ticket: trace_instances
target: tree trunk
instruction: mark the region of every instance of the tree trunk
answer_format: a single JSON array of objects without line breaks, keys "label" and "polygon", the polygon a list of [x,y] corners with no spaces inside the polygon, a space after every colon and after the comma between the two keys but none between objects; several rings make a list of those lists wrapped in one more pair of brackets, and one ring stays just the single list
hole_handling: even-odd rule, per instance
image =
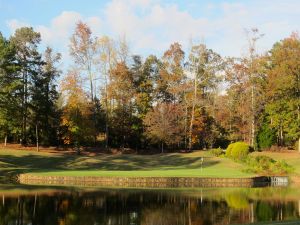
[{"label": "tree trunk", "polygon": [[96,123],[97,123],[96,120],[96,97],[94,95],[94,80],[92,72],[92,67],[89,61],[87,69],[88,73],[88,78],[90,82],[90,92],[91,102],[93,109],[92,108],[93,114],[93,120],[94,136],[94,144],[96,145],[97,140]]},{"label": "tree trunk", "polygon": [[196,75],[197,75],[195,71],[194,80],[194,93],[192,105],[191,119],[189,133],[189,148],[190,152],[192,148],[192,133],[194,120],[195,108],[197,93],[197,79]]},{"label": "tree trunk", "polygon": [[[108,149],[109,132],[109,126],[108,122],[109,118],[108,105],[108,98],[107,87],[108,83],[107,78],[107,74],[108,73],[104,72],[105,89],[105,147],[107,151]],[[105,70],[106,72],[106,69]]]},{"label": "tree trunk", "polygon": [[283,130],[281,125],[280,128],[280,146],[283,146]]},{"label": "tree trunk", "polygon": [[164,153],[164,143],[162,141],[161,146],[161,153]]},{"label": "tree trunk", "polygon": [[39,137],[38,130],[38,126],[36,123],[36,148],[38,152],[39,150]]},{"label": "tree trunk", "polygon": [[22,128],[22,144],[25,145],[27,144],[27,130],[26,132],[27,126],[27,105],[28,87],[28,75],[26,71],[24,71],[23,74],[23,92],[22,109]]},{"label": "tree trunk", "polygon": [[[108,144],[109,136],[108,121],[107,122],[106,120],[105,131],[105,147],[107,151],[108,149]],[[106,119],[107,120],[107,116]]]},{"label": "tree trunk", "polygon": [[[109,118],[108,115],[109,117],[108,112],[109,114],[108,109],[108,102],[107,87],[104,89],[106,89],[106,96],[105,103],[106,107],[105,111],[106,109],[105,116],[105,146],[106,150],[108,150],[109,138],[109,123],[108,125],[109,121],[108,123]],[[107,84],[105,85],[107,86]]]},{"label": "tree trunk", "polygon": [[252,113],[251,118],[252,116],[251,121],[251,146],[255,148],[255,100],[254,89],[254,85],[252,85],[251,92],[251,108]]},{"label": "tree trunk", "polygon": [[4,143],[5,148],[7,145],[7,134],[5,134]]},{"label": "tree trunk", "polygon": [[187,148],[187,128],[188,124],[187,126],[188,120],[187,122],[188,118],[187,120],[188,114],[188,107],[186,97],[186,95],[184,95],[185,107],[185,124],[184,128],[185,132],[184,130],[185,134],[184,143],[185,143],[184,145],[185,151]]},{"label": "tree trunk", "polygon": [[232,108],[230,103],[229,114],[229,134],[233,133],[232,132]]}]

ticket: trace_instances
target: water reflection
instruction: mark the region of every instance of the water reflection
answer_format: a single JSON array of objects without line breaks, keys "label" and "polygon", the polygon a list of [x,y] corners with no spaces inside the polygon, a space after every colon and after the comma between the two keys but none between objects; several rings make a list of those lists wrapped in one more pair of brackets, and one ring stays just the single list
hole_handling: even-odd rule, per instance
[{"label": "water reflection", "polygon": [[286,189],[268,188],[259,188],[255,189],[205,189],[189,191],[164,191],[130,190],[103,190],[94,192],[70,191],[64,191],[43,193],[33,192],[31,194],[13,193],[7,192],[1,194],[0,217],[0,225],[10,225],[14,224],[19,225],[45,225],[88,225],[90,224],[97,225],[103,224],[114,225],[215,225],[252,223],[259,221],[271,221],[294,220],[299,218],[299,202],[296,194],[294,198],[288,194]]}]

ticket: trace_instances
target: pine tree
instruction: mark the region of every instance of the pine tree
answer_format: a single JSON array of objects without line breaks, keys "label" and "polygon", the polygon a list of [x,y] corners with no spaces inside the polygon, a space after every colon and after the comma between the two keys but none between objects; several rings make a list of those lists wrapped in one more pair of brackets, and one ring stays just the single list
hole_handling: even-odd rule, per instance
[{"label": "pine tree", "polygon": [[59,124],[59,111],[56,105],[59,95],[57,91],[56,83],[59,76],[60,72],[57,68],[57,64],[60,60],[61,56],[59,53],[55,54],[51,48],[47,47],[44,54],[43,60],[43,64],[39,73],[35,74],[32,78],[33,84],[31,89],[32,95],[31,105],[33,113],[32,125],[32,129],[36,131],[36,139],[40,139],[41,144],[46,145],[58,145],[57,135]]},{"label": "pine tree", "polygon": [[38,50],[38,46],[41,40],[40,34],[32,29],[34,28],[27,27],[23,27],[16,30],[14,35],[10,39],[11,43],[15,46],[16,52],[16,59],[20,68],[20,70],[18,74],[21,81],[22,86],[21,95],[21,104],[22,122],[21,131],[22,129],[21,142],[23,144],[27,144],[28,140],[27,135],[29,126],[28,125],[29,110],[30,102],[30,94],[31,94],[29,90],[32,86],[32,79],[33,75],[40,72],[41,60],[41,56]]},{"label": "pine tree", "polygon": [[21,84],[17,76],[19,68],[16,61],[15,54],[15,49],[11,42],[10,42],[3,37],[0,32],[0,138],[4,137],[5,146],[8,138],[16,138],[20,134],[20,130],[18,125],[21,120],[21,116],[19,108],[20,103],[20,99],[19,97],[21,89]]}]

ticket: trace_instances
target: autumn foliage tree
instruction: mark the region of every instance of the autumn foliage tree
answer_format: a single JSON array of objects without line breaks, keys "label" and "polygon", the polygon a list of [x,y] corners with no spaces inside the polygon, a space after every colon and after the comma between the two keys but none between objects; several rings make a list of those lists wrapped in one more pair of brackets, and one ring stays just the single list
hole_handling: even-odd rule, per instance
[{"label": "autumn foliage tree", "polygon": [[80,21],[76,25],[75,31],[70,40],[70,54],[74,59],[75,64],[82,73],[83,73],[84,77],[83,81],[88,81],[89,85],[89,94],[91,109],[93,112],[92,116],[93,122],[94,138],[94,142],[96,142],[97,134],[97,129],[96,125],[97,125],[96,105],[97,100],[96,97],[95,77],[96,73],[96,62],[97,44],[97,40],[92,37],[92,32],[88,25]]},{"label": "autumn foliage tree", "polygon": [[263,35],[259,33],[258,28],[253,28],[249,31],[247,31],[248,47],[246,56],[238,58],[228,58],[225,71],[226,77],[226,81],[228,82],[229,86],[227,90],[228,96],[228,105],[230,105],[230,135],[237,140],[242,140],[248,143],[256,149],[257,146],[256,141],[259,119],[264,107],[264,98],[263,93],[265,82],[264,60],[264,56],[258,54],[256,45],[258,41]]},{"label": "autumn foliage tree", "polygon": [[93,138],[93,128],[91,118],[90,116],[92,113],[90,109],[88,101],[88,97],[82,87],[82,80],[79,74],[76,70],[70,70],[63,81],[61,85],[61,90],[63,99],[63,103],[62,108],[63,113],[61,121],[62,130],[62,138],[64,144],[85,144],[89,143]]},{"label": "autumn foliage tree", "polygon": [[240,57],[222,57],[203,43],[192,44],[187,53],[178,41],[173,43],[163,52],[162,57],[151,56],[132,55],[125,37],[116,39],[104,35],[99,37],[95,36],[87,23],[79,21],[76,25],[69,44],[72,64],[66,72],[60,67],[61,55],[50,48],[42,49],[40,34],[29,27],[18,28],[13,35],[7,39],[0,34],[0,138],[6,142],[21,142],[22,144],[63,145],[80,145],[102,147],[108,150],[112,148],[148,149],[159,146],[162,150],[169,149],[204,149],[216,147],[225,147],[231,141],[246,141],[255,148],[267,148],[274,144],[282,146],[290,146],[300,139],[300,126],[300,77],[300,39],[297,33],[276,43],[269,52],[260,54],[256,44],[262,36],[256,28],[249,30],[247,34],[248,44],[246,54]]},{"label": "autumn foliage tree", "polygon": [[[189,54],[189,59],[187,63],[187,67],[188,71],[191,81],[191,86],[186,91],[188,99],[186,99],[188,107],[190,108],[189,131],[189,145],[189,149],[192,149],[192,146],[196,143],[202,143],[202,147],[207,144],[205,140],[206,135],[197,135],[202,131],[199,125],[199,121],[204,121],[206,118],[202,118],[207,112],[211,112],[212,120],[215,113],[214,105],[214,95],[216,91],[220,81],[222,80],[220,73],[223,68],[223,62],[220,55],[209,49],[203,44],[199,44],[197,45],[193,45]],[[198,124],[195,122],[198,121]]]},{"label": "autumn foliage tree", "polygon": [[163,153],[164,149],[164,145],[175,145],[180,143],[183,138],[183,134],[184,124],[182,119],[183,115],[183,111],[181,106],[177,104],[167,103],[160,103],[154,107],[151,111],[147,113],[144,122],[146,126],[146,135],[153,143],[160,144],[162,153]]},{"label": "autumn foliage tree", "polygon": [[133,113],[134,111],[133,98],[134,100],[135,90],[133,84],[133,79],[132,74],[124,62],[122,62],[117,64],[115,68],[111,72],[111,81],[109,85],[107,90],[112,102],[112,109],[113,111],[111,120],[112,128],[111,132],[115,134],[112,141],[124,147],[128,146],[128,142],[131,136],[134,132],[132,125],[134,117]]},{"label": "autumn foliage tree", "polygon": [[271,128],[273,128],[277,131],[278,145],[291,144],[299,140],[300,133],[300,39],[298,33],[293,33],[291,36],[275,44],[269,53],[268,64],[266,93],[268,100],[266,106],[266,110]]},{"label": "autumn foliage tree", "polygon": [[185,75],[183,69],[184,56],[184,52],[181,48],[181,45],[178,43],[173,43],[170,47],[164,54],[162,58],[162,64],[160,72],[160,79],[158,83],[159,87],[158,89],[161,93],[162,100],[177,103],[181,100],[181,96],[184,90],[183,90],[182,86],[184,79]]}]

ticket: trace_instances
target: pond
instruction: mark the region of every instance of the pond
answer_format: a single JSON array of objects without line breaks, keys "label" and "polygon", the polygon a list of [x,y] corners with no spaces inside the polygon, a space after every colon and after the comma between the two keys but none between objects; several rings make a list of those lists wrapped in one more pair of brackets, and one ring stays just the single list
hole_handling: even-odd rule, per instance
[{"label": "pond", "polygon": [[[0,187],[0,225],[97,225],[194,225],[250,224],[260,222],[268,222],[262,224],[273,224],[269,221],[296,221],[299,217],[300,197],[298,189],[283,187],[251,188],[219,188],[150,190],[142,189],[72,189],[38,189],[31,187],[23,190],[15,187]],[[287,224],[300,224],[300,222],[291,222]]]}]

